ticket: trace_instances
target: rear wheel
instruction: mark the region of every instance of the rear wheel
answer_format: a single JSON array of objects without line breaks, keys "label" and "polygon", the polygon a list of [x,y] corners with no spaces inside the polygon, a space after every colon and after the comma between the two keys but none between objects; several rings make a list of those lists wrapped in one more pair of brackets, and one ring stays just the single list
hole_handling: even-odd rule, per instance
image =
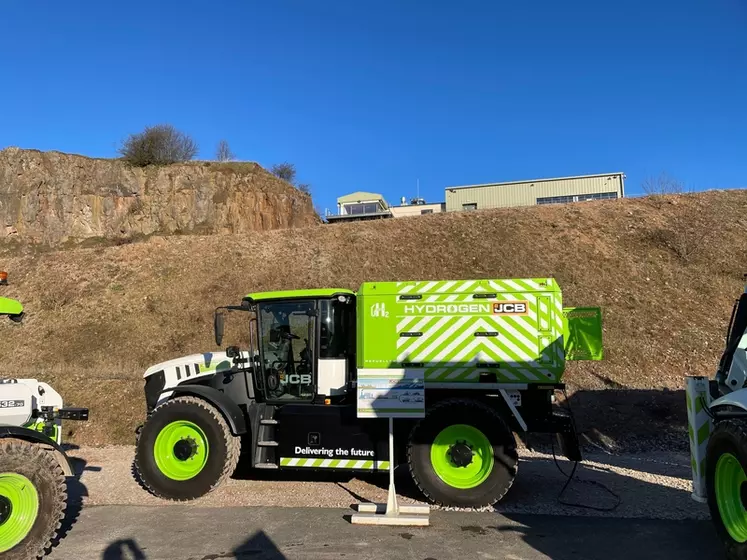
[{"label": "rear wheel", "polygon": [[718,534],[725,546],[727,557],[732,560],[747,560],[747,423],[729,420],[718,423],[709,439],[706,456],[706,484],[709,509]]},{"label": "rear wheel", "polygon": [[412,430],[408,447],[408,460],[412,476],[419,488],[427,498],[438,505],[458,507],[482,507],[494,504],[506,494],[515,479],[518,465],[518,456],[515,439],[509,427],[497,411],[478,401],[466,399],[453,399],[437,403]]},{"label": "rear wheel", "polygon": [[15,439],[0,440],[0,557],[9,560],[24,560],[42,558],[51,547],[61,527],[67,502],[67,489],[63,470],[53,455],[39,444]]},{"label": "rear wheel", "polygon": [[195,397],[185,396],[170,400],[155,409],[144,424],[137,441],[135,464],[136,473],[147,489],[157,496],[173,500],[189,500],[198,498],[212,491],[233,473],[239,458],[240,450],[240,439],[231,434],[229,426],[219,411],[206,401]]}]

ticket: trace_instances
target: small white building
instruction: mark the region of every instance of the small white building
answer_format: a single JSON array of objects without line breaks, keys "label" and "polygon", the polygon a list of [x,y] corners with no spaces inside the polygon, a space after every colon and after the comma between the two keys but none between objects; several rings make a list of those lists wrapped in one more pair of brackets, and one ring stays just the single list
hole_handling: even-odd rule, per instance
[{"label": "small white building", "polygon": [[423,198],[412,199],[408,205],[405,197],[402,197],[400,206],[390,206],[390,210],[394,218],[406,217],[445,212],[445,203],[426,203]]}]

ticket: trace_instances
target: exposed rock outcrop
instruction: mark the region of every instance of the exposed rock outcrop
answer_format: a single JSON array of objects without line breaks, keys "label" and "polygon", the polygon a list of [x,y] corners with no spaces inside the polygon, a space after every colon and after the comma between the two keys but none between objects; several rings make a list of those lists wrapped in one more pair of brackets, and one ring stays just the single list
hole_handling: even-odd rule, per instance
[{"label": "exposed rock outcrop", "polygon": [[7,148],[0,151],[0,235],[29,242],[54,244],[94,237],[114,239],[142,235],[184,233],[235,233],[312,225],[320,222],[309,196],[271,174],[256,163],[192,162],[161,167],[134,168],[119,160],[91,158],[63,153]]}]

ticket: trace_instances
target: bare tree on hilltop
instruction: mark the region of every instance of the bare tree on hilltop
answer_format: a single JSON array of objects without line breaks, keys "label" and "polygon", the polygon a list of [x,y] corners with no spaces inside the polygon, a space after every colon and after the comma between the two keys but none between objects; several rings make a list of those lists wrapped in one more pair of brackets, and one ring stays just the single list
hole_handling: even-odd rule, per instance
[{"label": "bare tree on hilltop", "polygon": [[641,187],[643,191],[646,195],[656,195],[679,194],[684,192],[685,190],[683,183],[676,179],[669,177],[666,173],[662,173],[657,177],[648,177],[642,182]]},{"label": "bare tree on hilltop", "polygon": [[231,150],[227,141],[225,140],[221,140],[218,145],[216,152],[216,159],[221,162],[226,162],[235,159],[235,156]]},{"label": "bare tree on hilltop", "polygon": [[193,139],[170,124],[160,124],[153,126],[148,126],[142,132],[130,135],[124,142],[119,151],[126,162],[139,167],[150,165],[165,165],[192,160],[198,154],[198,146]]}]

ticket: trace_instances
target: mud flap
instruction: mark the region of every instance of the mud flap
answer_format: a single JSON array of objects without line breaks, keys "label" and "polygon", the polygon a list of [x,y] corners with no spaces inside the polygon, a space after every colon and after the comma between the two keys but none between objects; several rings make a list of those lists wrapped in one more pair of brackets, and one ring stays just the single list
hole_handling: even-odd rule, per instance
[{"label": "mud flap", "polygon": [[596,307],[571,307],[563,309],[563,345],[566,360],[575,361],[599,361],[603,359],[602,324],[601,309]]}]

